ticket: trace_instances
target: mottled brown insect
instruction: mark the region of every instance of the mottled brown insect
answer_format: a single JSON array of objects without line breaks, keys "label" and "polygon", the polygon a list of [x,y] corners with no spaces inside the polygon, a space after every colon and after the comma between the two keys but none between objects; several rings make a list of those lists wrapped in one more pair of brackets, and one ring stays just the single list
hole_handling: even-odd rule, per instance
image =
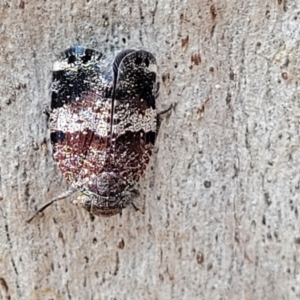
[{"label": "mottled brown insect", "polygon": [[80,191],[81,195],[75,202],[83,207],[94,215],[111,216],[119,213],[131,202],[135,192],[134,187],[145,170],[150,159],[158,127],[155,101],[158,95],[157,68],[156,60],[152,54],[144,50],[137,51],[129,49],[121,52],[115,57],[108,57],[97,51],[78,46],[65,51],[54,65],[53,72],[52,95],[50,122],[51,141],[53,146],[53,152],[59,168],[72,188],[37,211],[41,211],[54,202],[64,198],[75,191]]}]

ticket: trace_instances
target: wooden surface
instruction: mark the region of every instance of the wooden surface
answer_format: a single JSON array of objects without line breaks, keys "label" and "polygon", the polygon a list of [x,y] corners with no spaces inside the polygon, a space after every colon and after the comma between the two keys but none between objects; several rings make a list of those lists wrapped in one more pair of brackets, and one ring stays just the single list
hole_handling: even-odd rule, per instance
[{"label": "wooden surface", "polygon": [[[110,1],[80,0],[10,1],[0,1],[0,200],[0,299],[219,299],[300,299],[299,247],[300,242],[299,201],[300,177],[300,113],[299,94],[300,52],[300,2],[285,0],[206,0]],[[141,183],[141,196],[135,203],[142,211],[136,213],[131,206],[120,216],[91,219],[88,213],[74,206],[66,200],[52,206],[30,224],[24,222],[40,206],[68,188],[53,160],[45,111],[49,109],[51,70],[56,55],[75,43],[105,51],[133,48],[144,48],[155,54],[159,64],[161,88],[158,106],[161,111],[176,103],[170,115],[163,119],[151,165]]]}]

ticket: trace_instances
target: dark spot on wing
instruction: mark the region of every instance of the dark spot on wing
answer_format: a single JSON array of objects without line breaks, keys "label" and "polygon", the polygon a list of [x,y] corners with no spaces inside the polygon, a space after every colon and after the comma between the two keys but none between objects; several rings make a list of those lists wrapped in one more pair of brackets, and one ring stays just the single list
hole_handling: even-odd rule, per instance
[{"label": "dark spot on wing", "polygon": [[68,64],[71,64],[75,63],[76,59],[76,56],[75,55],[71,55],[68,59]]},{"label": "dark spot on wing", "polygon": [[65,133],[61,131],[54,131],[56,132],[52,132],[50,136],[51,143],[55,144],[56,143],[64,141],[65,137]]},{"label": "dark spot on wing", "polygon": [[156,133],[152,131],[146,133],[146,137],[145,140],[146,138],[146,143],[148,144],[150,143],[154,145],[156,137]]}]

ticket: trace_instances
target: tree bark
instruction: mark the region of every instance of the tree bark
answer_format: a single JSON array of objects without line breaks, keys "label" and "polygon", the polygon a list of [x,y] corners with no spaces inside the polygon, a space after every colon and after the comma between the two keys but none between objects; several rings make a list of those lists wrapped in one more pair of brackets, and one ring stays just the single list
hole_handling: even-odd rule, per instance
[{"label": "tree bark", "polygon": [[[152,1],[141,0],[123,1],[93,0],[39,1],[7,0],[0,3],[0,123],[1,127],[0,186],[0,299],[287,299],[300,299],[299,270],[300,225],[299,220],[300,157],[299,140],[300,123],[299,86],[300,60],[299,49],[300,31],[299,26],[300,2],[285,0],[254,0]],[[119,51],[126,48],[145,49],[153,53],[158,61],[161,86],[157,107],[162,111],[173,104],[173,110],[163,118],[151,164],[140,184],[140,196],[135,202],[139,212],[129,206],[122,215],[109,218],[91,218],[88,213],[66,201],[59,201],[28,225],[25,221],[41,206],[68,188],[53,159],[45,110],[50,108],[50,85],[52,64],[59,53],[75,43],[102,51]]]}]

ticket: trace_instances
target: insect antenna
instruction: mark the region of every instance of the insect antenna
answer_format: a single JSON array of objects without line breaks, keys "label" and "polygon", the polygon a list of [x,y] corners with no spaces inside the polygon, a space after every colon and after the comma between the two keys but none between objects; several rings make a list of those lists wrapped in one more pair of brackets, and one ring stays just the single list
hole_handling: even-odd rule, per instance
[{"label": "insect antenna", "polygon": [[76,193],[76,189],[71,189],[64,192],[47,203],[36,211],[36,213],[29,219],[25,221],[28,223],[30,223],[38,214],[42,212],[48,207],[52,204],[57,201],[62,200],[68,197],[74,193],[75,191]]},{"label": "insect antenna", "polygon": [[132,201],[131,204],[135,210],[136,212],[140,210]]}]

